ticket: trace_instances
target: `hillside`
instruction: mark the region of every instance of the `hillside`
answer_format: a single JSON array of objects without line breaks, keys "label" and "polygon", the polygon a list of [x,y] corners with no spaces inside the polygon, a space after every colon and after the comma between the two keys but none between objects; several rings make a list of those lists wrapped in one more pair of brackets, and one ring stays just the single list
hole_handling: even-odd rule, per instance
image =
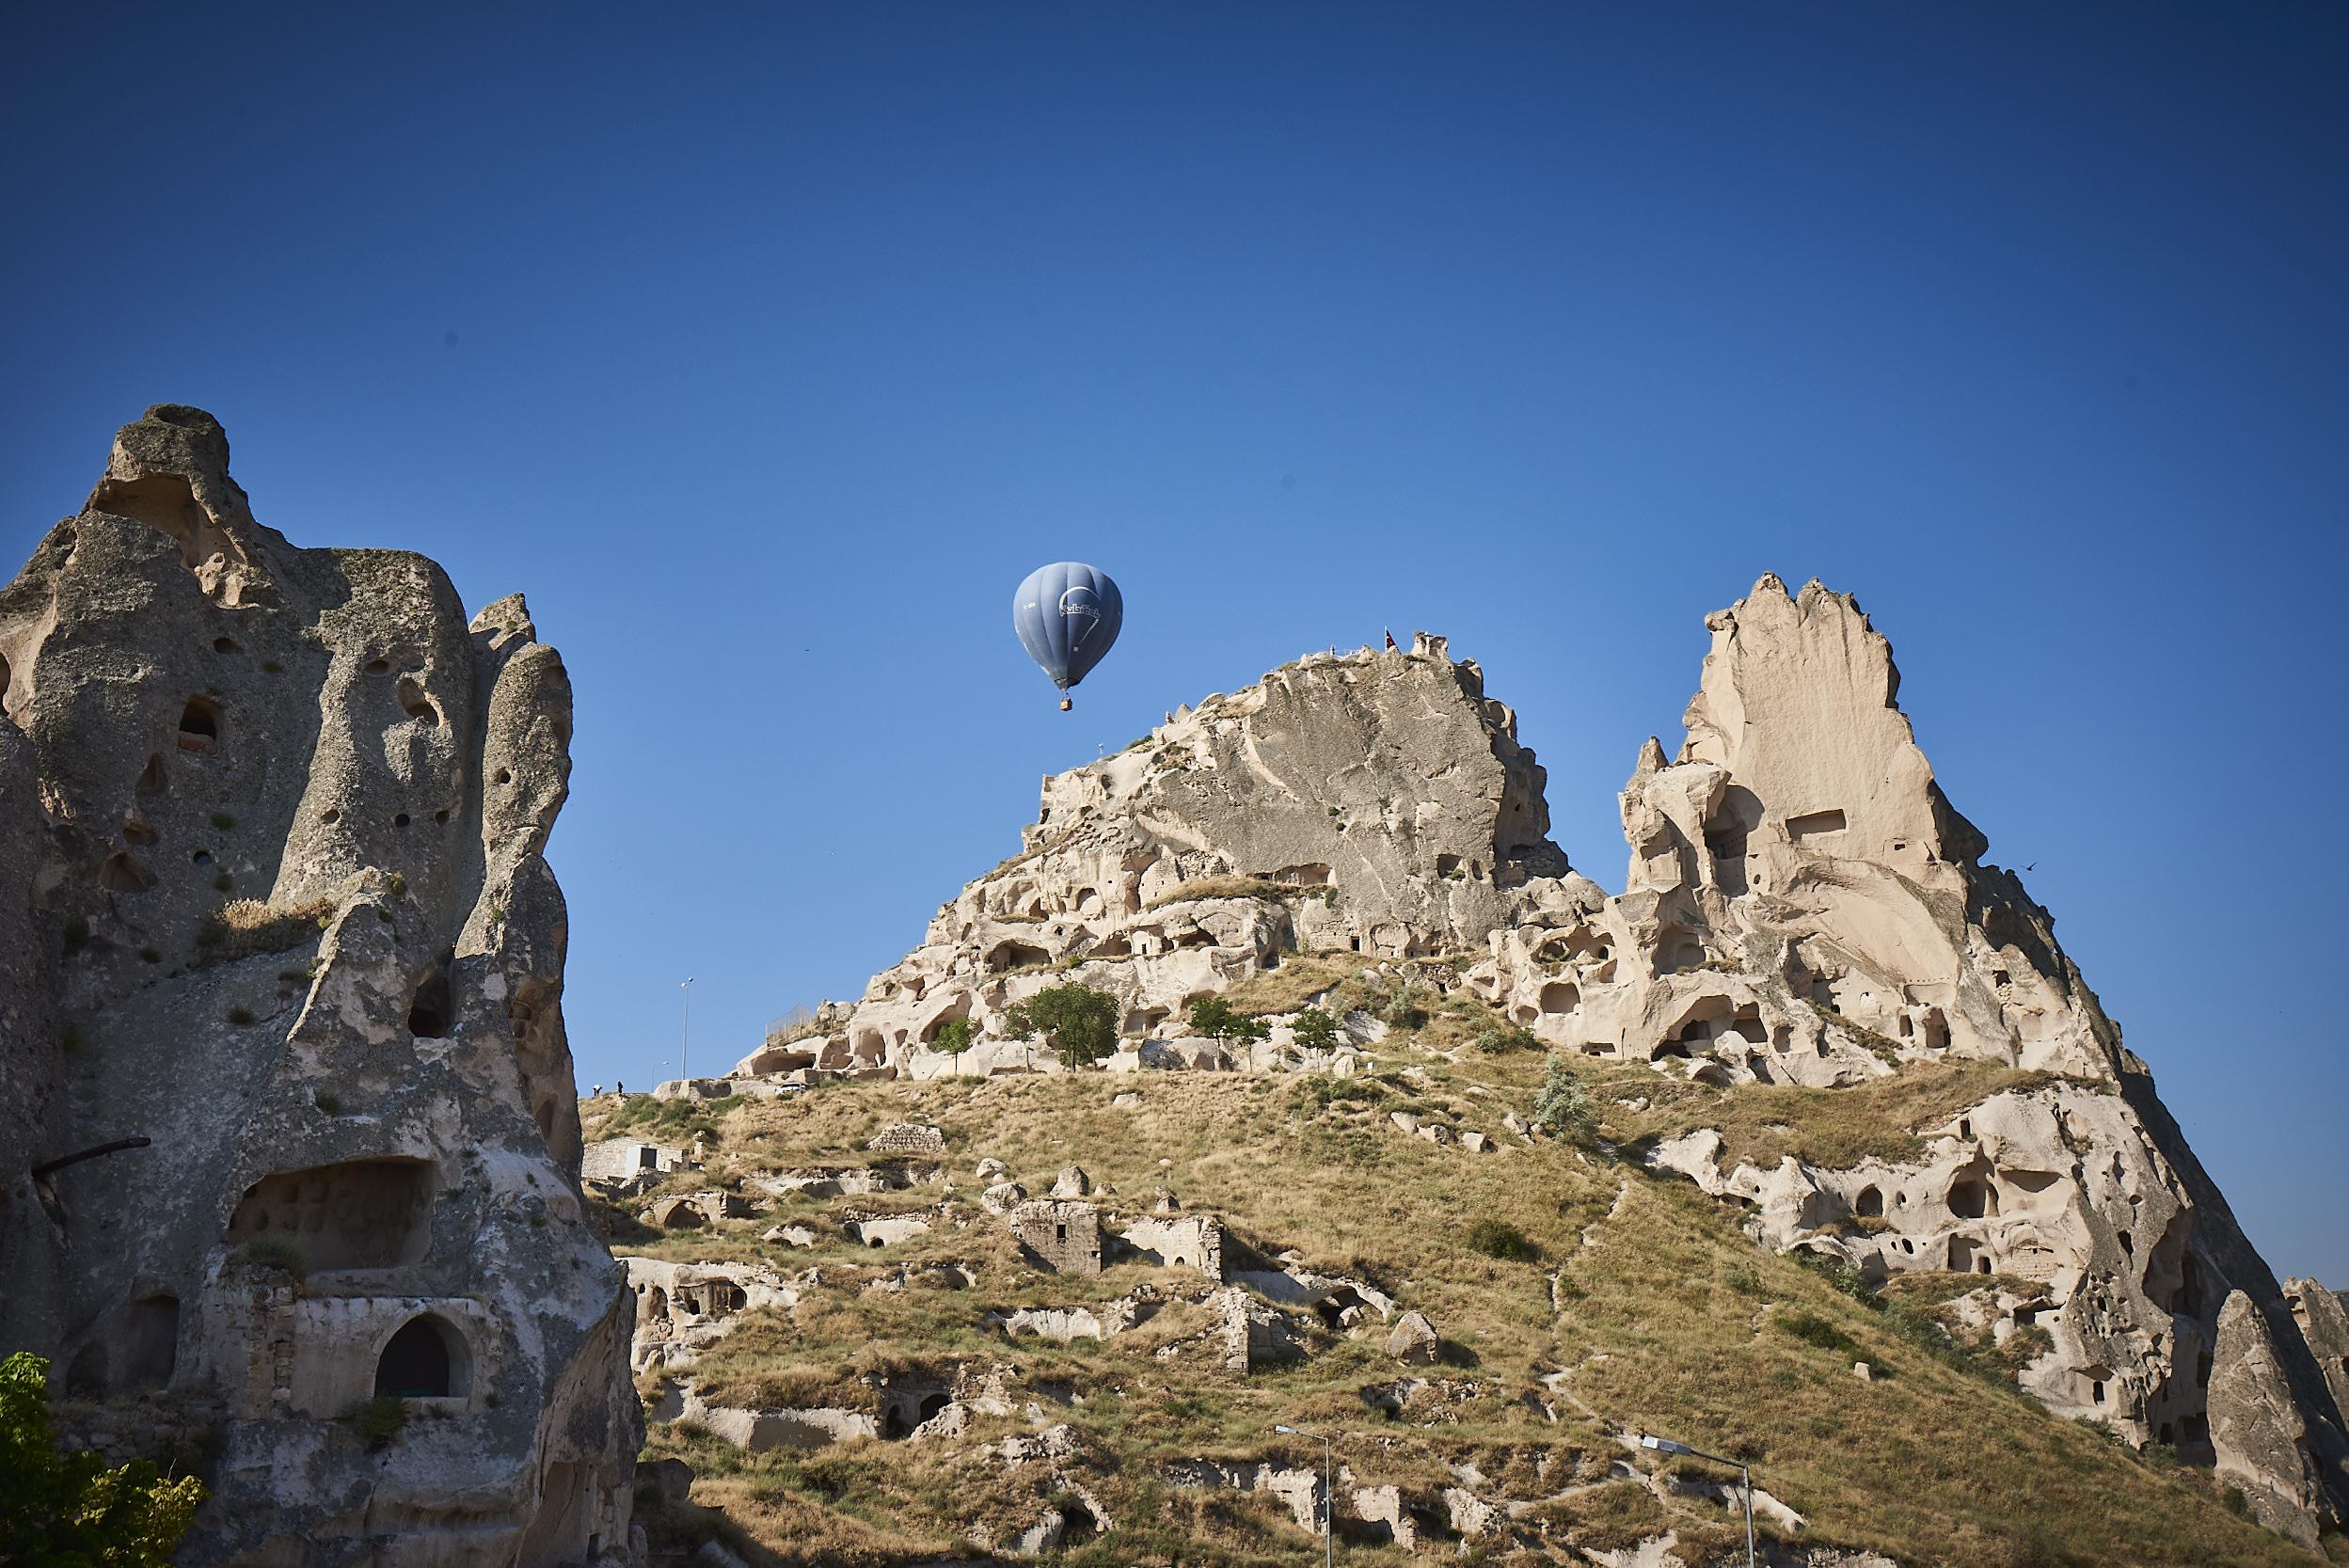
[{"label": "hillside", "polygon": [[[1022,850],[944,907],[908,959],[716,1079],[586,1106],[587,1178],[638,1294],[634,1357],[656,1454],[691,1467],[690,1499],[649,1508],[657,1545],[716,1530],[785,1562],[915,1561],[966,1551],[1103,1561],[1299,1561],[1320,1519],[1319,1433],[1332,1437],[1338,1532],[1358,1555],[1460,1550],[1488,1560],[1708,1563],[1742,1542],[1719,1465],[1653,1462],[1643,1431],[1754,1464],[1761,1521],[1785,1562],[2147,1564],[2317,1561],[2349,1496],[2349,1326],[2329,1292],[2268,1274],[2028,895],[1941,793],[1898,706],[1890,648],[1848,597],[1771,578],[1709,621],[1715,642],[1676,756],[1649,740],[1622,800],[1631,862],[1624,894],[1610,897],[1547,842],[1542,772],[1478,669],[1424,636],[1407,652],[1312,657],[1183,713],[1119,756],[1049,781]],[[1105,1061],[1064,1069],[1026,1014],[1050,989],[1098,990],[1119,1037]],[[1217,998],[1260,1026],[1200,1038],[1191,1006]],[[675,1499],[684,1470],[648,1471]]]}]

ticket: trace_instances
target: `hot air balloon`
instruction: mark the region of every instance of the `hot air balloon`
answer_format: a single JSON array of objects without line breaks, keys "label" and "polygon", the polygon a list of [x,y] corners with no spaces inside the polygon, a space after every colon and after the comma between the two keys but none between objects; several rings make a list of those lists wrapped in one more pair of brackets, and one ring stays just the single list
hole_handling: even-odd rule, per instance
[{"label": "hot air balloon", "polygon": [[1065,695],[1106,655],[1122,626],[1121,593],[1107,574],[1082,562],[1061,562],[1040,567],[1023,581],[1014,597],[1014,627],[1024,649],[1063,692],[1060,708],[1069,712],[1073,703]]}]

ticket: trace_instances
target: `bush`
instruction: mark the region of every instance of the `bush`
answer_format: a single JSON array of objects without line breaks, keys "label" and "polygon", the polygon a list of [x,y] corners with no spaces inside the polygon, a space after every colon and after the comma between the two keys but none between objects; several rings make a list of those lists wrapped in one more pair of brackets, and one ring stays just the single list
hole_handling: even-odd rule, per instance
[{"label": "bush", "polygon": [[1294,1028],[1294,1039],[1301,1049],[1316,1052],[1328,1052],[1336,1048],[1339,1031],[1338,1023],[1330,1015],[1319,1008],[1308,1008],[1298,1014]]},{"label": "bush", "polygon": [[1041,1033],[1065,1067],[1077,1069],[1110,1055],[1117,1046],[1118,1006],[1113,997],[1081,983],[1073,982],[1046,989],[1007,1011],[1007,1023],[1013,1038],[1029,1039]]},{"label": "bush", "polygon": [[1598,1117],[1583,1085],[1560,1059],[1554,1056],[1548,1061],[1546,1080],[1532,1104],[1532,1125],[1537,1130],[1571,1143],[1586,1144],[1595,1136]]},{"label": "bush", "polygon": [[68,953],[76,952],[88,943],[91,932],[89,923],[86,917],[74,916],[66,920],[62,931],[64,950]]},{"label": "bush", "polygon": [[151,1464],[140,1460],[111,1470],[92,1452],[59,1453],[47,1404],[48,1361],[22,1351],[0,1361],[0,1540],[12,1565],[106,1564],[110,1568],[157,1568],[167,1562],[206,1495],[202,1483],[192,1477],[166,1481]]},{"label": "bush", "polygon": [[360,1402],[354,1408],[350,1419],[371,1449],[382,1449],[394,1440],[404,1429],[408,1418],[408,1412],[403,1400],[389,1396],[375,1396]]},{"label": "bush", "polygon": [[234,817],[227,812],[213,813],[209,819],[211,824],[215,830],[224,831],[233,830],[234,824]]},{"label": "bush", "polygon": [[1508,1261],[1529,1262],[1537,1261],[1541,1254],[1535,1244],[1516,1227],[1493,1219],[1479,1220],[1468,1231],[1467,1241],[1470,1248],[1488,1257]]},{"label": "bush", "polygon": [[1270,1028],[1262,1020],[1239,1013],[1221,997],[1194,998],[1189,1006],[1190,1026],[1198,1034],[1221,1041],[1249,1042],[1266,1038]]},{"label": "bush", "polygon": [[1484,1030],[1475,1036],[1471,1043],[1478,1052],[1488,1053],[1502,1053],[1536,1049],[1538,1043],[1532,1035],[1523,1028],[1513,1026],[1496,1026]]},{"label": "bush", "polygon": [[1387,1001],[1381,1014],[1382,1021],[1392,1028],[1415,1030],[1424,1027],[1429,1020],[1425,994],[1418,986],[1406,984],[1396,990]]},{"label": "bush", "polygon": [[287,1275],[298,1285],[306,1280],[308,1271],[307,1257],[298,1243],[289,1237],[274,1236],[247,1243],[242,1250],[246,1259],[254,1265]]},{"label": "bush", "polygon": [[1812,1313],[1800,1310],[1778,1315],[1772,1319],[1773,1326],[1814,1347],[1855,1354],[1861,1349],[1857,1342],[1827,1321]]}]

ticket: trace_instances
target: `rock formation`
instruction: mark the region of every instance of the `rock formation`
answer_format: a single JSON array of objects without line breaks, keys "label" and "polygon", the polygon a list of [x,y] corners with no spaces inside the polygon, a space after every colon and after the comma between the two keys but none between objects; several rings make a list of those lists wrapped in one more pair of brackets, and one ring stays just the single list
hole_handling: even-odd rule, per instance
[{"label": "rock formation", "polygon": [[[922,1076],[1024,1063],[1028,1053],[1000,1034],[1008,1008],[1074,969],[1119,996],[1129,1036],[1179,1036],[1183,1003],[1220,991],[1286,951],[1325,949],[1396,958],[1481,945],[1538,891],[1598,890],[1569,873],[1564,855],[1548,840],[1543,769],[1515,737],[1515,714],[1484,695],[1480,670],[1450,658],[1443,639],[1421,636],[1410,652],[1309,655],[1237,695],[1209,697],[1109,760],[1045,781],[1038,821],[1024,831],[1024,849],[938,912],[921,947],[873,981],[853,1009],[828,1005],[802,1033],[773,1041],[741,1064],[738,1074],[894,1070]],[[981,1025],[981,1044],[959,1063],[927,1049],[948,1022],[964,1017]]]},{"label": "rock formation", "polygon": [[[121,431],[87,504],[51,531],[0,597],[0,941],[17,958],[0,971],[0,1343],[49,1355],[75,1422],[132,1446],[175,1433],[211,1450],[211,1492],[181,1561],[564,1562],[627,1560],[639,1412],[627,1377],[631,1307],[623,1275],[582,1216],[576,1094],[562,1017],[564,903],[541,852],[568,786],[571,691],[517,594],[470,619],[437,565],[402,551],[297,548],[253,518],[217,422],[198,409],[161,404]],[[33,1167],[127,1137],[148,1142],[34,1177]]]},{"label": "rock formation", "polygon": [[[2164,1444],[2241,1484],[2258,1518],[2306,1541],[2349,1508],[2349,1448],[2340,1407],[2349,1337],[2335,1299],[2298,1283],[2289,1297],[2258,1257],[2018,878],[1983,862],[1988,841],[1944,797],[1900,708],[1891,648],[1849,596],[1765,576],[1747,598],[1707,619],[1714,641],[1676,756],[1648,740],[1621,799],[1631,860],[1623,895],[1609,896],[1547,843],[1542,773],[1478,671],[1423,634],[1410,650],[1309,657],[1238,695],[1211,697],[1117,756],[1049,780],[1023,849],[939,911],[922,945],[847,1004],[751,1054],[738,1077],[909,1076],[1027,1069],[1037,1053],[1004,1036],[1012,1005],[1072,978],[1117,995],[1129,1041],[1111,1067],[1349,1067],[1295,1051],[1282,1024],[1244,1058],[1185,1036],[1184,1004],[1228,990],[1296,952],[1372,964],[1442,956],[1415,973],[1488,1006],[1558,1053],[1723,1090],[1772,1085],[1860,1090],[1902,1074],[1939,1073],[1980,1091],[1940,1124],[1913,1129],[1918,1157],[1847,1167],[1721,1165],[1722,1136],[1703,1129],[1660,1144],[1652,1160],[1754,1206],[1750,1233],[1773,1247],[1820,1253],[1873,1280],[1924,1273],[1987,1276],[1957,1309],[2031,1348],[2021,1384],[2053,1411],[2103,1422],[2135,1444]],[[977,1041],[957,1060],[928,1049],[952,1019],[970,1019]],[[1441,1144],[1452,1130],[1398,1112],[1396,1126]],[[1367,1042],[1381,1026],[1357,1016],[1348,1031]]]}]

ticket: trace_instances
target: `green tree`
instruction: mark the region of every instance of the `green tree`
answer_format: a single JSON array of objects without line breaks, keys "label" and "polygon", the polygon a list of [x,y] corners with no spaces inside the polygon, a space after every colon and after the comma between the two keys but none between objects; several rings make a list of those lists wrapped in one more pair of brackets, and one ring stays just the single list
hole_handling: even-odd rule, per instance
[{"label": "green tree", "polygon": [[976,1043],[977,1036],[976,1027],[969,1017],[958,1017],[948,1020],[941,1025],[932,1043],[932,1049],[956,1058],[959,1071],[959,1057]]},{"label": "green tree", "polygon": [[0,1536],[10,1568],[161,1568],[186,1532],[206,1492],[193,1477],[165,1480],[151,1464],[140,1460],[111,1470],[95,1452],[59,1453],[47,1406],[47,1361],[22,1351],[0,1362]]},{"label": "green tree", "polygon": [[1189,1005],[1189,1020],[1192,1029],[1201,1036],[1226,1042],[1247,1042],[1264,1039],[1269,1034],[1269,1026],[1262,1019],[1238,1013],[1222,997],[1194,998]]},{"label": "green tree", "polygon": [[1041,1033],[1066,1068],[1078,1069],[1110,1055],[1117,1047],[1118,1005],[1113,997],[1078,981],[1046,989],[1007,1011],[1008,1029],[1014,1038],[1028,1039]]},{"label": "green tree", "polygon": [[1294,1036],[1298,1047],[1308,1051],[1326,1053],[1335,1049],[1339,1032],[1338,1023],[1329,1014],[1319,1008],[1307,1008],[1298,1014],[1294,1029]]},{"label": "green tree", "polygon": [[1531,1124],[1536,1129],[1571,1143],[1587,1144],[1595,1136],[1598,1117],[1582,1084],[1557,1056],[1548,1060],[1547,1078],[1534,1099]]}]

